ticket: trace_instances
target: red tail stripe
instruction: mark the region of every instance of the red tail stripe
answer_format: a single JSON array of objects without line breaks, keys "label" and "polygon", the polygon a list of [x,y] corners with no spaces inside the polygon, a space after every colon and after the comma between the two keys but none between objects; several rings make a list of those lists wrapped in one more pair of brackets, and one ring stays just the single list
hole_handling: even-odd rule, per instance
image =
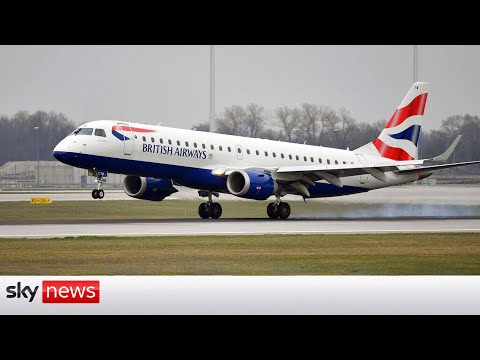
[{"label": "red tail stripe", "polygon": [[400,148],[397,148],[389,146],[379,139],[377,139],[372,142],[382,156],[393,160],[400,160],[398,161],[407,160],[414,160],[414,158],[407,153],[407,152]]},{"label": "red tail stripe", "polygon": [[155,130],[151,130],[139,128],[124,126],[113,126],[112,130],[120,130],[131,131],[129,130],[136,132],[155,132]]},{"label": "red tail stripe", "polygon": [[413,99],[411,103],[402,108],[396,110],[387,124],[386,128],[394,127],[401,124],[407,119],[412,116],[417,115],[423,115],[425,109],[428,92],[420,95]]}]

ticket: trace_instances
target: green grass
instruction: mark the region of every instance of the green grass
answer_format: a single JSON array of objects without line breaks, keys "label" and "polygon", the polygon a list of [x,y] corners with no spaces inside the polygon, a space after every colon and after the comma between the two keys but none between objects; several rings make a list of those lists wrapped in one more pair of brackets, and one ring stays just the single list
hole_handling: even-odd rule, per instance
[{"label": "green grass", "polygon": [[[50,204],[31,204],[27,201],[9,202],[0,202],[0,221],[13,222],[71,220],[107,220],[130,219],[198,219],[198,207],[203,200],[180,200],[156,202],[136,200],[88,201],[54,201]],[[268,201],[221,201],[223,211],[222,218],[267,218],[266,209]],[[311,201],[306,204],[300,201],[290,201],[293,215],[303,215],[332,216],[344,214],[346,207],[350,209],[356,205],[332,204],[327,204],[317,201]],[[361,204],[362,211],[373,210],[378,205],[370,204]]]},{"label": "green grass", "polygon": [[[27,201],[9,202],[0,202],[0,223],[5,222],[60,221],[93,220],[153,219],[198,219],[198,207],[202,200],[170,200],[159,202],[136,200],[82,201],[54,201],[50,204],[31,204]],[[409,204],[390,204],[385,205],[373,204],[338,203],[330,202],[326,199],[321,199],[305,202],[299,201],[291,201],[292,217],[340,217],[344,218],[350,216],[384,216],[386,212],[396,211],[400,214],[414,216],[416,210],[421,210],[417,206]],[[266,211],[268,201],[255,201],[221,201],[223,212],[222,218],[267,218]],[[468,207],[451,205],[449,209],[450,213],[473,215],[480,214],[480,206],[472,206]],[[435,214],[434,206],[432,205],[425,212]]]},{"label": "green grass", "polygon": [[[169,219],[198,218],[198,207],[202,201],[182,200],[156,202],[135,200],[113,200],[111,201],[54,201],[50,204],[31,204],[27,201],[9,202],[0,202],[0,221],[7,221],[11,222],[24,221],[83,220],[104,220],[127,219]],[[245,218],[266,217],[266,202],[222,201],[223,213],[222,217],[237,218]]]},{"label": "green grass", "polygon": [[7,275],[467,275],[480,275],[480,234],[472,233],[463,234],[389,234],[367,235],[290,235],[250,236],[191,236],[131,238],[103,237],[87,237],[56,239],[0,239],[0,275]]}]

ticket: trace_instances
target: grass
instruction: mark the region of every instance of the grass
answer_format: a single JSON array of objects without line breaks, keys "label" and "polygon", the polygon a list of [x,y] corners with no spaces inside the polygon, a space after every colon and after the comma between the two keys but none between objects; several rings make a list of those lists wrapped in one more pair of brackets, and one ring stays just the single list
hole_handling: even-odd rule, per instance
[{"label": "grass", "polygon": [[[169,219],[198,218],[198,207],[202,201],[182,200],[156,202],[135,200],[114,200],[110,201],[55,201],[50,204],[31,204],[27,201],[9,202],[0,202],[0,221],[14,222],[25,221],[86,220],[107,220],[130,219]],[[222,205],[223,209],[223,217],[238,218],[253,218],[266,217],[266,202],[223,201]]]},{"label": "grass", "polygon": [[[50,204],[31,204],[27,201],[9,202],[0,202],[0,223],[5,222],[62,221],[91,220],[162,219],[198,219],[198,207],[202,200],[176,200],[156,202],[136,200],[82,201],[54,201]],[[455,215],[480,216],[480,206],[465,206],[451,205],[447,206],[410,204],[387,204],[341,203],[329,202],[325,199],[306,202],[298,201],[291,201],[292,217],[298,218],[307,217],[341,218],[352,217],[385,217],[437,215],[438,216]],[[268,201],[221,201],[223,212],[222,218],[267,218],[266,211]]]},{"label": "grass", "polygon": [[88,237],[57,239],[0,239],[0,275],[7,275],[480,275],[480,235],[475,233],[438,234],[325,235],[213,236],[148,237],[144,238]]}]

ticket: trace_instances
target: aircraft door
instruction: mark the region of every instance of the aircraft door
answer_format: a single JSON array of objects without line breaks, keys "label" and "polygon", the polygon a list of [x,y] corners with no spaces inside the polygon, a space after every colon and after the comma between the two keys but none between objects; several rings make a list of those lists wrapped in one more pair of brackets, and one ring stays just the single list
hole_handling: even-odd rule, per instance
[{"label": "aircraft door", "polygon": [[241,146],[240,145],[236,145],[237,158],[238,160],[242,160],[243,158],[243,151]]},{"label": "aircraft door", "polygon": [[127,123],[118,123],[122,131],[121,134],[123,134],[123,151],[124,155],[132,155],[134,150],[135,140],[135,138],[133,132],[130,127]]},{"label": "aircraft door", "polygon": [[[365,184],[368,180],[368,174],[364,174],[359,176],[359,180],[360,184]],[[356,154],[357,158],[359,159],[360,163],[366,163],[367,161],[363,154]]]}]

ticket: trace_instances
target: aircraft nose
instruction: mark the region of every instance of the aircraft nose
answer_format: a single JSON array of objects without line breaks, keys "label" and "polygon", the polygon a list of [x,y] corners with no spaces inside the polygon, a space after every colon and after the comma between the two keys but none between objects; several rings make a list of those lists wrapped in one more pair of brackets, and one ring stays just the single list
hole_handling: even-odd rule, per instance
[{"label": "aircraft nose", "polygon": [[53,151],[52,155],[59,161],[61,162],[65,162],[65,157],[66,151],[65,140],[62,140],[61,142],[57,144]]}]

